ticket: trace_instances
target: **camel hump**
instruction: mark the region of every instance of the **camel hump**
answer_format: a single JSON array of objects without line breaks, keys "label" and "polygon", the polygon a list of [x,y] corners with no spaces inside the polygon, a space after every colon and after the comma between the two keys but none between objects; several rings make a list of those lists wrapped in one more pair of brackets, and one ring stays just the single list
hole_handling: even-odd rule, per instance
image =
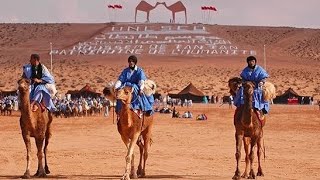
[{"label": "camel hump", "polygon": [[144,81],[144,91],[147,96],[152,96],[150,95],[155,94],[156,90],[156,86],[157,87],[155,82],[149,79],[148,79]]},{"label": "camel hump", "polygon": [[265,82],[263,88],[263,97],[265,101],[268,101],[274,99],[276,96],[276,89],[273,83],[269,82]]}]

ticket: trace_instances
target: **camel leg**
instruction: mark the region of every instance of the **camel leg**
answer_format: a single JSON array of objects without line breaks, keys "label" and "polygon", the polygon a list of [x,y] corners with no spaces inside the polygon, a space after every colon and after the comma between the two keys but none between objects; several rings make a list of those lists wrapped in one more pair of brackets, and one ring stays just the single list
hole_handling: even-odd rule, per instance
[{"label": "camel leg", "polygon": [[243,140],[244,144],[245,154],[246,155],[245,158],[245,164],[246,162],[245,170],[241,177],[243,178],[247,178],[250,176],[248,175],[249,169],[249,164],[250,162],[249,155],[250,139],[247,137],[246,136]]},{"label": "camel leg", "polygon": [[251,138],[251,144],[250,157],[249,155],[250,161],[250,170],[248,179],[255,179],[255,177],[256,177],[253,169],[254,153],[254,149],[257,143],[257,139],[255,138]]},{"label": "camel leg", "polygon": [[143,147],[144,146],[140,138],[142,137],[140,135],[138,142],[137,140],[137,144],[139,148],[140,153],[140,157],[137,173],[138,177],[141,177],[142,171],[142,163],[144,150]]},{"label": "camel leg", "polygon": [[150,145],[151,141],[151,126],[149,126],[148,130],[145,136],[144,137],[144,155],[143,159],[144,157],[143,169],[141,175],[141,177],[145,177],[146,175],[145,170],[146,166],[146,162],[148,158],[148,153],[151,143]]},{"label": "camel leg", "polygon": [[257,148],[258,163],[258,169],[257,176],[264,176],[264,174],[261,167],[261,155],[263,146],[262,145],[263,137],[260,137],[258,140],[257,144],[258,148],[257,146],[258,150]]},{"label": "camel leg", "polygon": [[30,138],[29,134],[23,133],[22,132],[23,140],[24,140],[27,152],[27,165],[26,170],[23,176],[20,177],[24,179],[28,179],[32,176],[30,176],[30,172],[29,168],[30,170],[31,160],[31,145]]},{"label": "camel leg", "polygon": [[49,143],[49,141],[51,137],[51,125],[50,127],[51,122],[50,121],[52,121],[52,116],[50,112],[49,115],[49,121],[48,126],[45,136],[45,143],[44,150],[45,166],[45,170],[46,174],[50,174],[50,172],[47,162],[47,147]]},{"label": "camel leg", "polygon": [[128,150],[126,158],[126,167],[125,172],[122,178],[124,180],[129,180],[130,178],[129,173],[131,169],[130,165],[131,165],[132,156],[134,152],[134,146],[136,143],[140,134],[141,133],[137,133],[133,135],[133,137],[130,142],[128,146],[127,144]]},{"label": "camel leg", "polygon": [[43,155],[43,149],[42,151],[43,146],[44,138],[36,138],[36,144],[37,148],[38,152],[37,150],[38,164],[38,169],[35,175],[35,176],[40,177],[46,177],[46,175],[45,171],[43,167],[43,161],[42,163]]},{"label": "camel leg", "polygon": [[232,179],[239,179],[241,178],[240,175],[239,165],[241,156],[241,149],[243,137],[243,133],[236,134],[239,132],[237,132],[235,133],[236,145],[236,151],[235,155],[237,163],[236,170],[234,175]]}]

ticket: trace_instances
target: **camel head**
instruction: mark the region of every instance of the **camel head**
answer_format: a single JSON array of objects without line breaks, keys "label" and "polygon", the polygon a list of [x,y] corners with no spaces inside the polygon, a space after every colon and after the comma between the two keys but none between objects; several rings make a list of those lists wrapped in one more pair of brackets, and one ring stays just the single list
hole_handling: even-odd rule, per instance
[{"label": "camel head", "polygon": [[133,90],[133,87],[127,86],[123,87],[125,88],[119,89],[116,93],[116,98],[126,104],[130,104],[131,102]]},{"label": "camel head", "polygon": [[103,90],[103,95],[109,100],[113,102],[114,102],[116,98],[115,95],[115,90],[114,86],[115,86],[114,82],[111,82],[107,84],[107,85]]},{"label": "camel head", "polygon": [[244,96],[250,98],[253,96],[253,92],[254,92],[255,85],[254,83],[250,81],[247,81],[243,83],[244,92]]},{"label": "camel head", "polygon": [[30,80],[25,78],[20,78],[22,79],[18,80],[18,87],[19,93],[29,93],[30,84],[31,82]]},{"label": "camel head", "polygon": [[231,78],[228,82],[228,85],[230,89],[229,91],[232,96],[235,96],[236,94],[236,93],[241,86],[242,84],[242,79],[239,77],[235,77]]}]

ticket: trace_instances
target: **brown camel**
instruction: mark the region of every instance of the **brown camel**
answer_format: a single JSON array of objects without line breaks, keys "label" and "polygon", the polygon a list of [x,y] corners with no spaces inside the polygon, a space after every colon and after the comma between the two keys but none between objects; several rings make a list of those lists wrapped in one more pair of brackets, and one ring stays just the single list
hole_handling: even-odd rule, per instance
[{"label": "brown camel", "polygon": [[[49,143],[49,140],[51,136],[51,130],[50,126],[52,121],[52,117],[51,113],[46,110],[42,111],[39,107],[36,112],[31,111],[30,102],[29,88],[30,84],[30,80],[23,78],[18,81],[18,89],[20,94],[19,97],[21,103],[20,107],[21,111],[20,124],[23,139],[25,143],[27,151],[27,165],[26,170],[22,178],[30,178],[30,170],[29,170],[31,162],[31,146],[30,137],[34,137],[36,144],[37,148],[38,166],[37,173],[36,171],[35,176],[40,177],[46,177],[46,174],[50,173],[47,163],[47,147]],[[45,168],[43,166],[43,154],[44,152]],[[43,143],[45,143],[43,150],[42,151]]]},{"label": "brown camel", "polygon": [[167,6],[165,2],[159,3],[162,4],[166,7],[166,8],[172,12],[172,23],[175,23],[175,14],[179,12],[184,12],[185,14],[185,24],[187,24],[187,16],[186,7],[184,5],[181,1],[177,1],[177,2],[169,6]]},{"label": "brown camel", "polygon": [[[253,93],[255,85],[253,82],[249,81],[242,83],[244,96],[244,105],[237,108],[234,117],[235,132],[236,146],[236,151],[235,155],[237,163],[236,170],[233,179],[247,178],[251,179],[255,179],[256,176],[253,169],[254,151],[254,147],[258,146],[257,152],[258,160],[258,169],[257,176],[264,176],[261,166],[262,140],[263,142],[263,127],[266,120],[266,116],[259,117],[259,114],[252,106]],[[245,159],[246,167],[244,172],[240,178],[239,162],[240,164],[242,140],[244,143],[244,147],[246,155]],[[241,82],[241,78],[231,78],[229,82],[230,93],[234,95],[236,94],[235,90],[239,89]]]},{"label": "brown camel", "polygon": [[138,10],[141,11],[146,12],[147,14],[147,18],[146,22],[150,22],[149,17],[151,9],[152,10],[156,8],[160,3],[158,1],[155,6],[153,6],[148,3],[144,0],[143,0],[136,6],[135,11],[135,21],[136,23],[136,19]]},{"label": "brown camel", "polygon": [[[138,115],[130,109],[130,105],[132,97],[132,91],[133,91],[132,87],[125,87],[116,92],[116,98],[121,101],[122,105],[121,109],[119,113],[119,119],[117,123],[118,131],[120,133],[122,140],[127,147],[126,164],[125,172],[123,175],[122,179],[129,180],[130,178],[145,177],[145,171],[146,163],[148,156],[148,151],[151,144],[151,137],[153,122],[153,115],[149,116],[143,115],[141,120]],[[140,159],[137,172],[135,171],[134,164],[134,146],[136,143],[139,147],[140,153]],[[113,90],[105,88],[103,92],[105,96],[110,98],[110,94]]]}]

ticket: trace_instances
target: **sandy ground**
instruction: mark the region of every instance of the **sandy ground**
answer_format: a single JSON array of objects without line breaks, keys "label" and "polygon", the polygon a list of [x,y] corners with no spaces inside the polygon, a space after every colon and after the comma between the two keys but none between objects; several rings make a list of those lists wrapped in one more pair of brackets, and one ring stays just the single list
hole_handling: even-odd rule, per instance
[{"label": "sandy ground", "polygon": [[[176,179],[231,179],[235,170],[235,146],[233,120],[233,109],[229,109],[228,105],[203,105],[197,104],[190,109],[194,115],[201,113],[206,113],[209,119],[205,121],[197,121],[193,119],[172,119],[170,114],[155,114],[155,123],[153,131],[153,144],[151,148],[146,171],[147,175],[146,179],[159,179],[163,180]],[[124,171],[126,148],[122,142],[114,124],[113,124],[112,114],[108,118],[99,116],[84,118],[55,118],[53,124],[53,137],[49,145],[48,160],[51,173],[47,178],[52,179],[119,179]],[[320,138],[320,111],[317,106],[272,105],[264,131],[264,142],[266,150],[266,157],[262,162],[262,166],[265,176],[257,179],[320,179]],[[26,150],[21,135],[19,124],[19,111],[11,116],[0,116],[0,179],[17,179],[24,173],[26,165]],[[32,156],[31,173],[36,172],[36,150],[34,141],[32,141]],[[244,171],[244,151],[242,151],[241,171]],[[182,112],[188,109],[179,107],[178,111]],[[137,158],[138,154],[137,146],[134,150]],[[255,163],[255,172],[257,169],[257,157]]]}]

